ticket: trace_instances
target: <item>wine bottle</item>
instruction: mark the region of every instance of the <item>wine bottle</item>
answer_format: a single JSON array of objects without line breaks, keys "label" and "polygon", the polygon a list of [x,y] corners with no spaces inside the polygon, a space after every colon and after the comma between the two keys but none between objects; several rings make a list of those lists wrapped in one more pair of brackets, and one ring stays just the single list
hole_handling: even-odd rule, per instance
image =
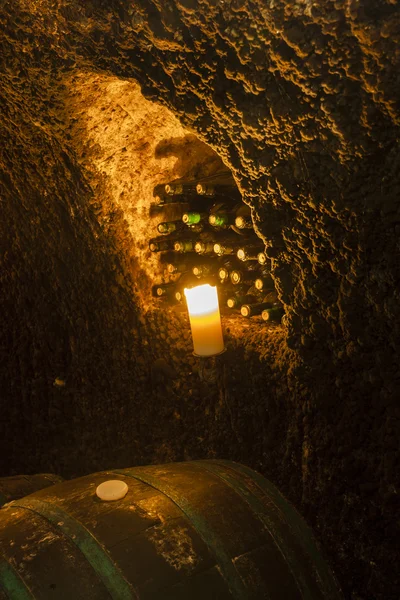
[{"label": "wine bottle", "polygon": [[175,261],[172,263],[168,263],[167,268],[168,273],[170,274],[185,273],[189,271],[192,267],[189,261]]},{"label": "wine bottle", "polygon": [[167,283],[163,283],[152,286],[152,296],[159,298],[172,298],[177,290],[177,282],[169,282]]},{"label": "wine bottle", "polygon": [[268,308],[267,308],[262,311],[261,316],[263,320],[268,321],[280,322],[284,313],[284,309],[280,306],[272,306]]},{"label": "wine bottle", "polygon": [[220,256],[236,255],[239,247],[242,247],[240,240],[233,240],[229,241],[223,242],[218,242],[213,245],[214,253]]},{"label": "wine bottle", "polygon": [[174,245],[176,241],[176,238],[164,238],[161,237],[157,238],[153,238],[149,240],[149,248],[151,252],[158,252],[172,250],[174,249]]},{"label": "wine bottle", "polygon": [[243,316],[248,318],[256,315],[260,315],[263,311],[264,310],[268,308],[271,308],[271,303],[267,302],[263,302],[259,303],[250,303],[242,305],[241,310],[242,317]]},{"label": "wine bottle", "polygon": [[188,211],[183,214],[182,219],[183,223],[187,225],[188,226],[194,226],[200,224],[203,220],[203,222],[207,220],[208,218],[208,213],[204,212],[196,211]]},{"label": "wine bottle", "polygon": [[270,273],[266,271],[263,271],[260,275],[255,281],[254,284],[257,290],[262,291],[268,291],[273,290],[275,289],[275,285]]},{"label": "wine bottle", "polygon": [[211,241],[204,241],[200,240],[195,243],[194,248],[195,252],[201,255],[210,255],[214,254],[214,243]]},{"label": "wine bottle", "polygon": [[265,253],[264,251],[260,252],[259,252],[257,256],[257,260],[260,265],[266,265],[268,260],[268,258]]},{"label": "wine bottle", "polygon": [[253,222],[251,216],[244,216],[240,215],[235,217],[235,223],[234,221],[235,226],[239,229],[253,229]]},{"label": "wine bottle", "polygon": [[230,279],[233,285],[237,285],[243,283],[250,284],[248,285],[253,285],[259,274],[258,269],[256,268],[251,268],[245,269],[233,269],[230,274]]},{"label": "wine bottle", "polygon": [[210,210],[209,220],[209,224],[219,229],[228,229],[230,226],[235,224],[236,218],[239,212],[243,211],[243,207],[247,207],[242,202],[236,203],[233,207],[226,202],[222,202],[213,205]]},{"label": "wine bottle", "polygon": [[225,260],[218,269],[218,277],[221,283],[228,283],[230,280],[230,274],[236,267],[237,269],[237,262],[234,260]]},{"label": "wine bottle", "polygon": [[235,196],[239,196],[239,191],[235,184],[233,177],[230,175],[223,175],[210,178],[206,181],[199,181],[196,186],[196,191],[198,195],[211,197],[215,197],[221,195],[227,196],[228,195]]},{"label": "wine bottle", "polygon": [[214,275],[216,271],[217,265],[210,263],[203,263],[201,264],[195,265],[192,269],[193,274],[197,277],[200,278],[208,277]]},{"label": "wine bottle", "polygon": [[181,221],[177,220],[175,221],[171,221],[161,222],[157,225],[157,229],[159,233],[164,235],[170,233],[182,231],[184,229],[184,225]]},{"label": "wine bottle", "polygon": [[239,309],[243,304],[248,303],[253,303],[257,302],[257,298],[247,292],[249,291],[247,289],[236,292],[229,296],[226,303],[229,308],[234,309]]},{"label": "wine bottle", "polygon": [[249,246],[241,246],[237,251],[237,257],[242,261],[258,260],[258,255],[260,252],[260,245],[251,245]]},{"label": "wine bottle", "polygon": [[185,239],[181,240],[175,241],[174,246],[174,250],[177,252],[182,253],[193,252],[195,248],[195,241],[192,239]]},{"label": "wine bottle", "polygon": [[169,196],[181,196],[185,194],[190,195],[196,195],[196,183],[185,183],[177,181],[166,184],[164,189],[166,194]]}]

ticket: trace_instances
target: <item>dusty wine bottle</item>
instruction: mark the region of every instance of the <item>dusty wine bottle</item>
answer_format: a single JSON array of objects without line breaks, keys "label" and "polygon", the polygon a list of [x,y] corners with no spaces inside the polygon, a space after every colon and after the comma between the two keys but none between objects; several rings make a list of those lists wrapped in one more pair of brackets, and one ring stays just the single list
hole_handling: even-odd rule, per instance
[{"label": "dusty wine bottle", "polygon": [[235,219],[235,226],[239,229],[252,229],[253,227],[253,222],[251,216],[237,216]]},{"label": "dusty wine bottle", "polygon": [[241,291],[233,294],[227,299],[227,306],[232,309],[236,309],[240,308],[243,304],[248,303],[256,302],[256,298],[252,295],[248,294],[246,290]]},{"label": "dusty wine bottle", "polygon": [[195,243],[194,240],[188,239],[184,240],[175,241],[174,246],[174,250],[177,252],[182,253],[193,252],[195,247]]},{"label": "dusty wine bottle", "polygon": [[184,262],[180,261],[179,262],[169,263],[167,266],[167,270],[169,274],[184,273],[188,272],[191,268],[191,266],[189,262],[188,261]]},{"label": "dusty wine bottle", "polygon": [[208,219],[209,224],[216,228],[223,229],[229,228],[234,222],[234,213],[231,208],[227,205],[223,203],[215,204],[211,209]]},{"label": "dusty wine bottle", "polygon": [[166,184],[164,189],[166,194],[170,196],[180,196],[186,194],[191,195],[196,193],[196,184],[176,182],[172,182],[167,184]]},{"label": "dusty wine bottle", "polygon": [[260,274],[260,276],[255,280],[254,284],[257,290],[261,291],[265,291],[274,290],[275,288],[274,282],[269,272],[264,272]]},{"label": "dusty wine bottle", "polygon": [[258,260],[258,255],[260,252],[260,246],[254,246],[256,245],[252,246],[244,246],[240,247],[237,251],[237,257],[242,261]]},{"label": "dusty wine bottle", "polygon": [[230,275],[233,270],[237,268],[237,264],[236,261],[231,260],[227,260],[229,261],[226,261],[219,267],[218,272],[218,277],[221,283],[228,283],[230,280]]},{"label": "dusty wine bottle", "polygon": [[170,250],[174,249],[175,239],[155,238],[153,238],[149,240],[149,248],[151,252],[158,252]]},{"label": "dusty wine bottle", "polygon": [[228,229],[232,225],[234,225],[235,221],[238,211],[242,209],[244,203],[238,203],[232,206],[226,203],[216,203],[210,210],[209,220],[209,224],[219,229]]},{"label": "dusty wine bottle", "polygon": [[177,220],[175,221],[161,222],[157,225],[157,229],[160,234],[167,234],[175,232],[178,232],[184,229],[184,225],[183,225],[182,221]]},{"label": "dusty wine bottle", "polygon": [[222,194],[225,195],[230,194],[237,195],[238,191],[234,183],[230,184],[226,183],[215,183],[199,182],[196,186],[196,193],[201,196],[215,197]]},{"label": "dusty wine bottle", "polygon": [[216,269],[216,265],[204,263],[194,266],[192,269],[193,274],[197,277],[199,278],[208,277],[215,274]]},{"label": "dusty wine bottle", "polygon": [[214,253],[218,256],[225,256],[236,255],[237,249],[237,248],[236,244],[230,243],[230,244],[218,242],[213,245]]},{"label": "dusty wine bottle", "polygon": [[203,221],[206,221],[208,217],[208,214],[204,212],[194,211],[189,211],[185,213],[184,213],[182,217],[182,222],[188,226],[194,226],[199,224]]},{"label": "dusty wine bottle", "polygon": [[257,260],[260,265],[264,265],[267,264],[268,258],[265,253],[264,250],[263,252],[259,252],[257,256]]},{"label": "dusty wine bottle", "polygon": [[176,282],[169,282],[165,283],[159,284],[152,286],[152,296],[160,298],[172,298],[177,290],[177,286]]},{"label": "dusty wine bottle", "polygon": [[174,295],[175,300],[179,303],[183,303],[184,299],[184,294],[182,290],[177,290]]},{"label": "dusty wine bottle", "polygon": [[284,311],[282,307],[278,306],[273,306],[268,308],[267,308],[262,311],[261,316],[263,320],[268,321],[280,322],[284,313]]},{"label": "dusty wine bottle", "polygon": [[253,303],[255,304],[250,303],[242,305],[241,310],[241,312],[242,316],[246,317],[250,317],[258,315],[260,315],[262,312],[264,310],[271,307],[271,304],[267,302],[263,302],[261,303]]},{"label": "dusty wine bottle", "polygon": [[245,269],[247,270],[239,269],[233,269],[230,274],[230,279],[233,285],[236,285],[245,283],[249,285],[253,285],[255,281],[258,276],[258,270],[253,268],[254,269]]},{"label": "dusty wine bottle", "polygon": [[195,252],[202,255],[207,254],[213,254],[214,252],[214,243],[211,241],[197,241],[194,246],[194,248]]}]

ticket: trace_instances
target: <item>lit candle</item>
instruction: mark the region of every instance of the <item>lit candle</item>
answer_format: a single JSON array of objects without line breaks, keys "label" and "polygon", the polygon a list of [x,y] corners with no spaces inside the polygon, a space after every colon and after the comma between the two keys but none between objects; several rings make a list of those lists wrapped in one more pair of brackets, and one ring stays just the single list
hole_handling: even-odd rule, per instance
[{"label": "lit candle", "polygon": [[188,306],[194,349],[194,354],[203,357],[216,355],[224,351],[224,345],[218,299],[217,289],[209,284],[205,284],[184,290]]}]

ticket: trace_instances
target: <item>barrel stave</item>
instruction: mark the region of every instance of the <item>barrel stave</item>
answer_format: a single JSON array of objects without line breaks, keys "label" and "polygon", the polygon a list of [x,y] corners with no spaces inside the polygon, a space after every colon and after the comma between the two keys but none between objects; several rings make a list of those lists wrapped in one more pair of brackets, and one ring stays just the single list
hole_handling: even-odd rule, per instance
[{"label": "barrel stave", "polygon": [[74,543],[60,533],[45,519],[27,509],[17,508],[11,504],[1,510],[2,524],[0,531],[0,544],[1,552],[9,564],[17,568],[19,576],[37,600],[70,600],[76,598],[82,598],[104,600],[110,600],[110,596],[98,579],[89,564],[82,560],[82,555]]},{"label": "barrel stave", "polygon": [[310,529],[294,508],[271,482],[247,467],[230,461],[210,460],[208,461],[197,461],[213,472],[219,471],[221,476],[241,493],[245,489],[249,499],[262,520],[271,531],[281,547],[287,563],[295,577],[299,588],[300,597],[309,597],[313,600],[338,600],[342,598],[338,585],[327,564],[324,560]]},{"label": "barrel stave", "polygon": [[[230,592],[218,567],[215,566],[210,569],[206,570],[176,584],[170,588],[162,589],[151,598],[151,600],[234,600],[234,596]],[[250,600],[248,597],[246,600]]]},{"label": "barrel stave", "polygon": [[5,504],[15,499],[21,498],[39,490],[63,481],[62,477],[52,474],[36,474],[34,475],[22,475],[0,478],[0,507]]}]

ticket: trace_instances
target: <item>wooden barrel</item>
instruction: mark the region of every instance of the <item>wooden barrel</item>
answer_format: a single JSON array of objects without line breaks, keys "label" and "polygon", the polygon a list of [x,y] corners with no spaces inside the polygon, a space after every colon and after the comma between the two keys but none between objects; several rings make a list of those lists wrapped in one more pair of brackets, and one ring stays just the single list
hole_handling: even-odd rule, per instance
[{"label": "wooden barrel", "polygon": [[[141,467],[94,474],[53,486],[11,503],[0,511],[0,598],[24,599],[91,600],[113,599],[174,600],[259,600],[341,599],[341,593],[334,577],[319,551],[310,530],[300,516],[271,483],[247,467],[229,461],[207,460],[157,466]],[[95,496],[96,486],[109,479],[123,480],[130,488],[122,500],[106,503]]]},{"label": "wooden barrel", "polygon": [[0,478],[0,507],[13,500],[26,496],[46,487],[63,481],[62,477],[52,474],[37,474],[33,475],[22,475]]}]

